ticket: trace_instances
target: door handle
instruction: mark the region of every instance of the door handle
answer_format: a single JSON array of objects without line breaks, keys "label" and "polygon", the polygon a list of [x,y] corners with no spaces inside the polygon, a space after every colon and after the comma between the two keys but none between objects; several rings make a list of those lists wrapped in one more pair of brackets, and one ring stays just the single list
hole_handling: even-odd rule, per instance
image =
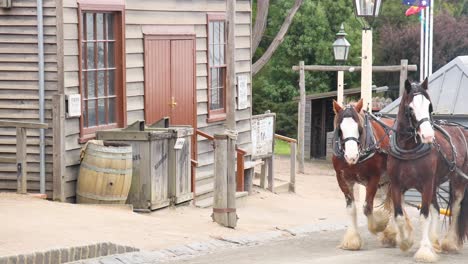
[{"label": "door handle", "polygon": [[177,106],[177,102],[175,102],[175,98],[173,96],[171,99],[171,103],[168,104],[172,107],[170,108],[175,108],[173,107]]}]

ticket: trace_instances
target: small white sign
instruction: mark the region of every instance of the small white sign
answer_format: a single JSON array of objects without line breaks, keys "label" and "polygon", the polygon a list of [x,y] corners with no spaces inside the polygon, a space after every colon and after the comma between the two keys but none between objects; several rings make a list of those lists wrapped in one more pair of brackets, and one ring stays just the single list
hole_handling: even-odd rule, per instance
[{"label": "small white sign", "polygon": [[252,116],[252,146],[253,150],[252,157],[262,157],[269,156],[273,154],[274,137],[274,129],[275,114],[268,115],[270,114],[266,114],[264,115]]},{"label": "small white sign", "polygon": [[176,141],[175,146],[174,144],[174,149],[182,149],[184,145],[185,141],[185,138],[178,138]]},{"label": "small white sign", "polygon": [[81,116],[81,95],[79,94],[71,94],[69,95],[68,96],[68,117],[77,117]]},{"label": "small white sign", "polygon": [[247,84],[248,80],[248,76],[246,75],[242,75],[238,76],[238,109],[246,109],[248,106],[248,86]]}]

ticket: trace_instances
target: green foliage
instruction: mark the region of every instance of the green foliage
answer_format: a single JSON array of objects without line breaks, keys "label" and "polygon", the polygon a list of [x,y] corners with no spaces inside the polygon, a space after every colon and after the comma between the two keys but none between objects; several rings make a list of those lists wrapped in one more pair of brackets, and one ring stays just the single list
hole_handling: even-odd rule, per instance
[{"label": "green foliage", "polygon": [[[352,5],[346,0],[333,1],[325,0],[305,0],[302,6],[296,15],[283,42],[270,61],[254,79],[253,88],[254,114],[260,114],[267,110],[277,113],[277,132],[286,136],[295,137],[297,124],[297,102],[293,101],[298,94],[298,73],[292,71],[292,66],[298,65],[299,61],[304,60],[305,64],[328,65],[335,65],[333,54],[332,45],[336,38],[335,34],[339,31],[340,24],[345,23],[345,30],[348,34],[347,39],[352,44],[348,64],[360,64],[361,36],[361,26],[354,16]],[[270,6],[267,29],[254,57],[254,61],[262,55],[276,35],[283,22],[287,12],[293,4],[295,0],[272,0]],[[306,74],[306,89],[308,94],[336,90],[336,73],[326,72],[312,72]],[[349,74],[346,80],[349,87],[358,85],[360,78],[359,74]]]},{"label": "green foliage", "polygon": [[274,151],[275,155],[290,155],[290,145],[286,142],[281,140],[275,139],[275,147]]},{"label": "green foliage", "polygon": [[[253,108],[254,114],[262,114],[268,109],[277,114],[277,132],[283,135],[295,138],[297,134],[297,102],[294,98],[298,96],[298,73],[292,71],[292,66],[297,65],[302,60],[308,65],[335,65],[332,46],[341,23],[345,24],[346,38],[352,44],[347,65],[361,65],[361,25],[355,17],[351,0],[304,0],[303,4],[296,15],[283,42],[266,66],[253,79]],[[399,64],[401,59],[409,59],[411,64],[419,64],[419,19],[417,15],[406,17],[405,12],[408,6],[402,5],[401,0],[383,1],[383,8],[381,14],[374,24],[374,65],[381,65]],[[454,0],[438,0],[435,12],[437,18],[446,15],[457,18],[455,22],[447,18],[438,23],[436,18],[436,31],[439,24],[441,30],[434,35],[435,48],[434,59],[434,67],[442,65],[462,52],[468,50],[466,38],[467,19],[468,11],[468,1]],[[271,0],[266,31],[253,59],[254,62],[264,53],[279,30],[294,0]],[[336,90],[336,72],[307,72],[306,77],[306,89],[308,94]],[[375,74],[374,79],[376,85],[398,86],[399,80],[398,74]],[[361,74],[357,73],[345,73],[345,88],[359,87]],[[442,28],[445,21],[454,27],[449,30]]]}]

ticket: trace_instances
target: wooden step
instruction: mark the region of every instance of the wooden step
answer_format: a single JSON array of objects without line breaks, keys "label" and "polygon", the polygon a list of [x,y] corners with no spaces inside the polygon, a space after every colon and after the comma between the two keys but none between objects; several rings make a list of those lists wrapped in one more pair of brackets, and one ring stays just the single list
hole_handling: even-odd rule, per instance
[{"label": "wooden step", "polygon": [[[207,197],[209,198],[201,199],[196,201],[195,206],[201,208],[208,208],[212,207],[213,203],[213,197]],[[240,199],[240,198],[248,196],[248,192],[236,192],[236,199]]]}]

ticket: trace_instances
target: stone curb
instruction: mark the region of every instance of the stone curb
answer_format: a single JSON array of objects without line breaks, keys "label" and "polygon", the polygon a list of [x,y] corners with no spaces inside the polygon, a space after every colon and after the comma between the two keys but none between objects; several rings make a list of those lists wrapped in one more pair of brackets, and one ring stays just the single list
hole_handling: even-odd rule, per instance
[{"label": "stone curb", "polygon": [[29,254],[22,254],[11,256],[0,257],[0,264],[59,264],[76,261],[106,256],[113,254],[122,254],[122,253],[139,251],[139,249],[133,247],[117,245],[109,242],[103,242],[105,243],[90,244],[90,245],[65,248],[59,248],[41,252],[36,252]]},{"label": "stone curb", "polygon": [[[171,260],[188,258],[211,253],[218,250],[256,245],[267,242],[301,236],[305,236],[311,233],[323,231],[338,231],[346,228],[346,225],[339,223],[325,223],[321,224],[312,224],[283,229],[276,228],[278,230],[240,236],[220,237],[216,237],[212,239],[200,242],[196,242],[185,245],[177,246],[157,251],[146,251],[134,252],[102,257],[94,259],[77,261],[70,264],[121,264],[126,263],[137,264],[160,263]],[[365,223],[358,223],[362,225]]]}]

